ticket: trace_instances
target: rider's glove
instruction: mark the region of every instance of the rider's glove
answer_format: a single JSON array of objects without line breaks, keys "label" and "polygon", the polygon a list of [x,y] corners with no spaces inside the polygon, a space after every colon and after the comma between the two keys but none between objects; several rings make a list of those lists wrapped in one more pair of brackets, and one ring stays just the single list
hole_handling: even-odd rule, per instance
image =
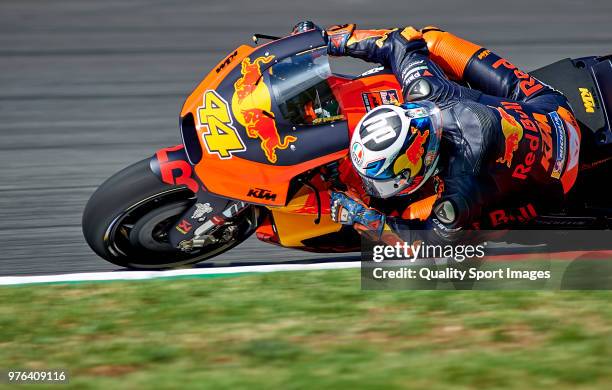
[{"label": "rider's glove", "polygon": [[360,201],[350,197],[346,193],[333,191],[331,194],[331,216],[334,221],[346,225],[352,225],[355,229],[361,233],[365,233],[369,236],[377,239],[381,237],[385,224],[385,215],[374,209],[368,207]]},{"label": "rider's glove", "polygon": [[352,34],[355,29],[356,25],[354,24],[345,24],[343,25],[338,25],[330,27],[326,30],[324,36],[326,37],[328,45],[328,52],[330,55],[339,56],[346,54],[346,46],[348,41]]},{"label": "rider's glove", "polygon": [[[328,48],[328,52],[330,55],[339,56],[346,55],[346,48],[349,40],[355,30],[356,26],[355,24],[345,24],[343,25],[338,25],[330,27],[325,31],[323,32],[324,38],[327,42]],[[421,30],[418,30],[411,26],[407,26],[401,30],[401,35],[409,41],[422,39],[425,32],[434,31],[441,31],[437,27],[429,26]]]},{"label": "rider's glove", "polygon": [[356,26],[355,24],[334,25],[325,30],[320,27],[311,21],[301,21],[294,26],[291,34],[293,35],[316,29],[321,30],[324,39],[328,46],[328,53],[331,55],[340,56],[346,54],[346,45]]}]

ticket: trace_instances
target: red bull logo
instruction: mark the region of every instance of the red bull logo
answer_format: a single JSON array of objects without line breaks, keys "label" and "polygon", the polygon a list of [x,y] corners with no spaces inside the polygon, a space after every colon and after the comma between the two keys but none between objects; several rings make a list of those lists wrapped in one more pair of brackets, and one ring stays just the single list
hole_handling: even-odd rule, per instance
[{"label": "red bull logo", "polygon": [[241,66],[241,76],[234,84],[235,92],[232,99],[232,111],[238,122],[246,128],[247,134],[250,138],[259,138],[261,142],[260,146],[269,162],[276,163],[277,159],[276,151],[285,149],[298,138],[292,136],[285,136],[282,140],[277,128],[275,119],[271,111],[271,99],[269,90],[265,83],[261,80],[262,76],[261,66],[270,62],[274,59],[273,55],[257,57],[254,61],[247,57],[243,60]]},{"label": "red bull logo", "polygon": [[503,135],[505,139],[504,152],[502,156],[495,161],[499,163],[504,164],[509,168],[511,167],[514,154],[514,152],[518,150],[519,143],[523,137],[523,132],[524,130],[521,124],[511,115],[506,112],[502,107],[497,108],[501,116],[501,123]]},{"label": "red bull logo", "polygon": [[[408,159],[411,164],[416,164],[421,161],[421,158],[424,152],[423,146],[429,135],[429,130],[427,130],[423,133],[418,133],[413,142],[406,151],[406,155]],[[413,128],[413,132],[415,132],[416,128]]]},{"label": "red bull logo", "polygon": [[274,56],[257,57],[252,63],[249,57],[245,58],[242,62],[241,67],[241,71],[242,77],[237,80],[234,85],[236,93],[240,102],[241,102],[248,96],[253,93],[258,84],[259,79],[263,76],[260,68],[261,64],[266,64],[273,60]]},{"label": "red bull logo", "polygon": [[416,127],[411,127],[412,134],[417,133],[413,141],[407,149],[405,153],[398,157],[394,165],[394,173],[397,174],[407,169],[410,170],[411,177],[413,177],[421,170],[423,163],[424,145],[429,136],[429,130],[426,130],[421,134]]},{"label": "red bull logo", "polygon": [[276,153],[276,149],[286,149],[290,143],[297,140],[297,138],[293,136],[285,136],[281,142],[280,136],[276,128],[274,118],[271,117],[263,113],[263,110],[255,108],[253,109],[243,110],[242,113],[246,123],[247,135],[251,138],[260,138],[261,142],[261,147],[265,154],[267,159],[272,163],[276,163],[277,159]]}]

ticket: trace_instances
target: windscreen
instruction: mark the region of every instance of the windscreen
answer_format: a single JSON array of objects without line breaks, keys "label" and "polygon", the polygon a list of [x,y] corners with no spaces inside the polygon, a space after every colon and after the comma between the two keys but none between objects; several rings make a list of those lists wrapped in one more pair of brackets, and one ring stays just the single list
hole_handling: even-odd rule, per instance
[{"label": "windscreen", "polygon": [[270,68],[268,72],[269,81],[274,99],[285,121],[295,125],[316,124],[340,119],[339,105],[332,92],[327,80],[332,75],[325,47],[300,53],[284,59]]}]

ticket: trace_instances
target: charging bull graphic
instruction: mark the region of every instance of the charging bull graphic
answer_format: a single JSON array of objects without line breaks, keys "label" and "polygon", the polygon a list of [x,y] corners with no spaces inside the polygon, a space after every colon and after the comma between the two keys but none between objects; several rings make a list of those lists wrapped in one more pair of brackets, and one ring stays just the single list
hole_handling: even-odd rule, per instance
[{"label": "charging bull graphic", "polygon": [[249,109],[247,110],[243,110],[242,113],[246,123],[247,135],[252,138],[261,138],[261,146],[268,160],[274,164],[277,160],[275,149],[286,149],[290,143],[296,141],[297,138],[293,136],[285,136],[283,141],[281,142],[280,136],[276,128],[274,118],[263,113],[261,109]]},{"label": "charging bull graphic", "polygon": [[505,143],[503,156],[497,159],[496,162],[504,164],[509,168],[511,167],[514,153],[518,148],[519,143],[523,137],[524,130],[521,124],[511,115],[506,112],[502,107],[497,108],[501,116],[501,123],[503,135],[505,139]]},{"label": "charging bull graphic", "polygon": [[393,167],[395,175],[406,169],[410,169],[410,177],[414,177],[421,169],[423,164],[424,144],[428,138],[429,134],[429,130],[426,130],[422,133],[418,132],[418,128],[412,127],[411,129],[413,133],[418,133],[404,154],[398,157]]},{"label": "charging bull graphic", "polygon": [[274,55],[259,57],[252,61],[248,57],[243,60],[241,66],[241,76],[234,84],[235,92],[232,99],[232,109],[234,116],[241,125],[245,127],[250,138],[259,138],[261,142],[261,147],[268,161],[272,163],[277,163],[276,149],[284,150],[293,142],[298,139],[293,136],[285,136],[282,140],[277,128],[274,117],[271,111],[271,98],[268,88],[262,79],[261,65],[272,62]]},{"label": "charging bull graphic", "polygon": [[244,100],[246,97],[254,91],[262,75],[260,68],[262,64],[266,64],[273,60],[274,56],[267,56],[263,57],[258,57],[251,63],[249,56],[243,60],[241,66],[241,71],[242,77],[236,81],[234,85],[236,93],[240,101]]}]

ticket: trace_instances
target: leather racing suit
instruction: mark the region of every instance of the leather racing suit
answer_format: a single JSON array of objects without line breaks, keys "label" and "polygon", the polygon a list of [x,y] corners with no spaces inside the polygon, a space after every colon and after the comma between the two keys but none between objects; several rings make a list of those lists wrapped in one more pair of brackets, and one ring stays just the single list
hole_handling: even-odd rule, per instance
[{"label": "leather racing suit", "polygon": [[541,213],[558,207],[577,179],[580,130],[565,96],[489,50],[434,27],[427,27],[418,31],[411,27],[379,30],[357,30],[354,25],[342,25],[327,30],[330,55],[345,55],[381,64],[391,69],[401,84],[405,101],[430,100],[442,110],[443,125],[438,178],[444,185],[433,205],[432,211],[424,221],[410,221],[386,216],[386,226],[395,231],[419,230],[427,233],[427,240],[442,243],[455,242],[461,230],[503,228],[528,222]]}]

